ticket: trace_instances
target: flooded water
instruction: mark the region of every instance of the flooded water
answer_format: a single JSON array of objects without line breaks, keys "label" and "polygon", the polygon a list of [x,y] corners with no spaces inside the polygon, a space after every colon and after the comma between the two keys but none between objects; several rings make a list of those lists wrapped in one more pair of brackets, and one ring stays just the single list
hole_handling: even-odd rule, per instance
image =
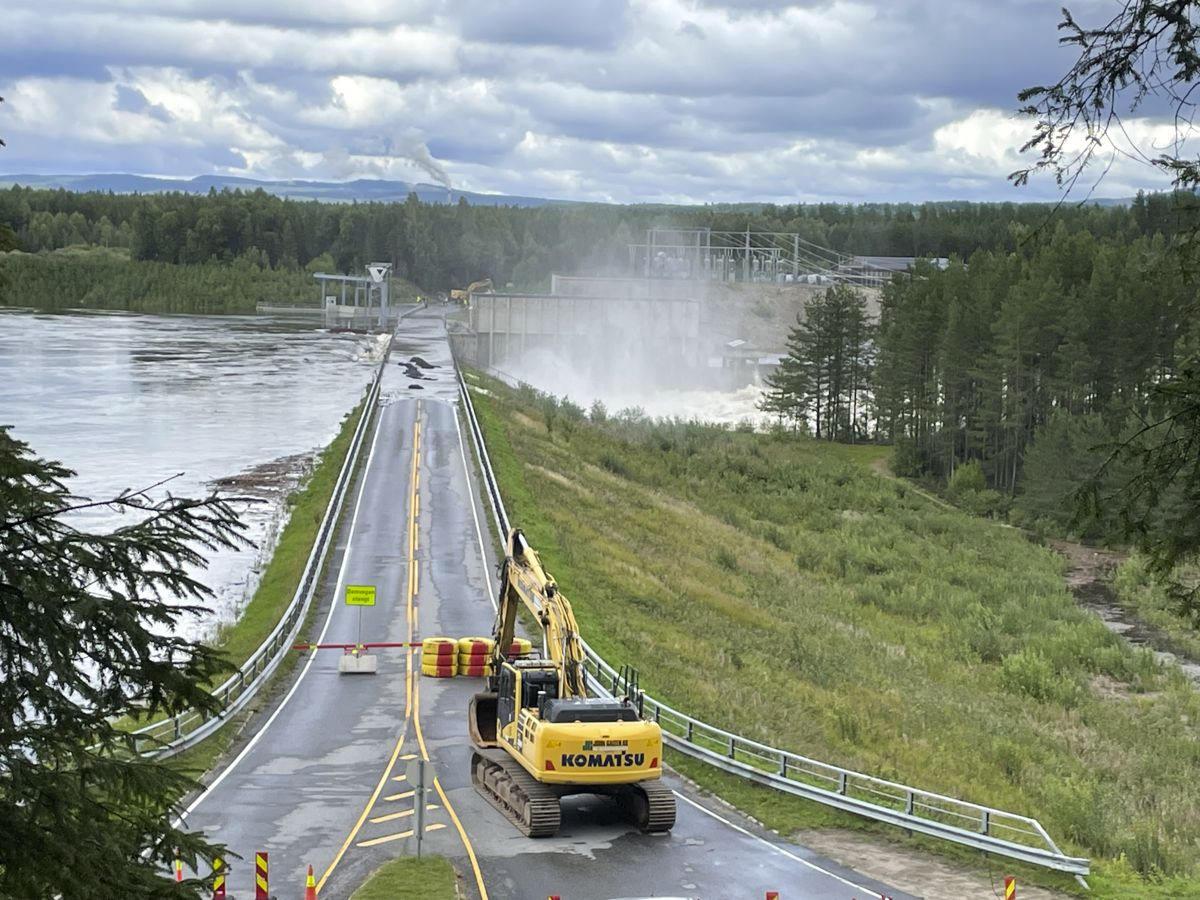
[{"label": "flooded water", "polygon": [[[283,498],[311,464],[314,453],[330,441],[372,377],[382,346],[380,338],[327,332],[300,318],[0,313],[0,421],[39,456],[56,459],[78,473],[69,486],[75,494],[99,499],[168,479],[172,494],[198,496],[215,487],[268,500],[245,508],[249,536],[259,548],[214,554],[202,580],[216,591],[208,618],[186,625],[187,632],[211,634],[217,624],[234,619],[256,586],[259,568],[284,520]],[[80,515],[77,526],[104,531],[120,525],[122,517],[103,507]]]}]

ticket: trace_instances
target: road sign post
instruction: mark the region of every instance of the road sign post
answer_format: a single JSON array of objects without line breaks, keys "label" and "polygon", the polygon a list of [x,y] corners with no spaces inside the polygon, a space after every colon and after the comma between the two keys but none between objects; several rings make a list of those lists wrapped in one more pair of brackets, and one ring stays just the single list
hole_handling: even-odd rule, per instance
[{"label": "road sign post", "polygon": [[376,588],[372,585],[345,585],[345,605],[358,608],[358,634],[354,651],[344,654],[339,664],[339,673],[348,674],[374,674],[377,670],[377,659],[375,654],[362,654],[362,617],[364,607],[374,607],[376,603]]},{"label": "road sign post", "polygon": [[428,787],[436,776],[433,764],[425,759],[418,758],[410,761],[407,766],[405,772],[406,781],[414,787],[413,834],[416,840],[416,856],[420,858],[423,836],[425,828],[426,799],[428,792]]},{"label": "road sign post", "polygon": [[416,801],[415,814],[416,853],[418,860],[421,856],[421,849],[424,829],[425,807],[425,786],[426,764],[425,759],[418,759],[418,778],[415,796]]}]

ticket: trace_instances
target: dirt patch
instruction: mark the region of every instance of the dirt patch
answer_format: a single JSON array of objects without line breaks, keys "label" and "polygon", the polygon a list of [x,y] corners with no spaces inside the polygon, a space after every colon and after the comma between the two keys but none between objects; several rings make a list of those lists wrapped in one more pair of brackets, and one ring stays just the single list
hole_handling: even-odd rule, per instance
[{"label": "dirt patch", "polygon": [[[1000,861],[994,861],[994,875],[969,870],[936,856],[852,832],[832,829],[804,830],[793,836],[798,843],[869,877],[928,900],[960,900],[965,897],[1003,897],[1004,864]],[[1070,896],[1061,892],[1036,887],[1018,880],[1018,896],[1025,900],[1050,900]]]},{"label": "dirt patch", "polygon": [[1091,589],[1096,583],[1107,584],[1115,570],[1128,559],[1128,554],[1109,550],[1090,547],[1070,541],[1053,539],[1047,542],[1049,546],[1065,558],[1068,565],[1066,576],[1067,587],[1073,592]]},{"label": "dirt patch", "polygon": [[520,412],[513,412],[512,416],[518,423],[527,428],[540,431],[545,431],[544,425],[536,421],[530,417]]},{"label": "dirt patch", "polygon": [[545,478],[585,496],[592,496],[591,491],[582,485],[575,482],[560,474],[540,466],[534,465],[529,465],[528,468],[532,471]]},{"label": "dirt patch", "polygon": [[215,480],[211,483],[214,488],[222,493],[270,500],[290,493],[313,468],[316,456],[314,452],[309,452],[282,457],[250,468],[240,473]]}]

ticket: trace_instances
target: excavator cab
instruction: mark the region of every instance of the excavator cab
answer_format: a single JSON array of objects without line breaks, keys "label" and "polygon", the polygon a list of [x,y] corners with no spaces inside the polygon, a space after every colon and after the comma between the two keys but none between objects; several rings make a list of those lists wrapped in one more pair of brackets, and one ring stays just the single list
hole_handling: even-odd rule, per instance
[{"label": "excavator cab", "polygon": [[523,662],[519,671],[512,663],[504,662],[496,679],[496,691],[476,694],[471,701],[470,732],[479,746],[497,746],[497,732],[512,724],[522,710],[534,711],[539,718],[544,718],[546,705],[553,701],[558,701],[560,692],[560,675],[556,666],[544,661],[532,660]]}]

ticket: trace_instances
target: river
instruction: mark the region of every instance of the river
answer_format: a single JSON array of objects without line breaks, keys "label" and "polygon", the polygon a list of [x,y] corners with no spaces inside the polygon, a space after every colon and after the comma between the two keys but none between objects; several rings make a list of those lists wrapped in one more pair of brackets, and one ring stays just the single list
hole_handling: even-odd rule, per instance
[{"label": "river", "polygon": [[[113,313],[48,314],[0,311],[0,425],[6,425],[39,456],[58,460],[77,473],[68,486],[77,495],[98,499],[172,478],[166,489],[177,495],[201,496],[217,486],[267,501],[244,506],[244,517],[254,548],[209,554],[209,567],[198,577],[215,592],[208,615],[179,624],[182,634],[211,636],[219,625],[234,620],[251,595],[286,513],[285,497],[311,465],[315,453],[335,436],[343,416],[357,403],[374,372],[383,345],[378,337],[332,333],[301,317],[154,316]],[[124,520],[106,507],[79,514],[72,524],[90,530],[111,530]]]}]

